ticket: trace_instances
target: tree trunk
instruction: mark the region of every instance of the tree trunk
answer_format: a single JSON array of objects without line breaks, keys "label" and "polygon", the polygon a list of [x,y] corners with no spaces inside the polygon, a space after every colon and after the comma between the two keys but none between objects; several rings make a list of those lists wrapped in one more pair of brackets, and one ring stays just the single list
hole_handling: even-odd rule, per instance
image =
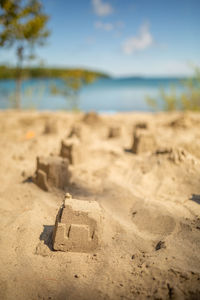
[{"label": "tree trunk", "polygon": [[17,57],[18,61],[17,61],[16,78],[16,83],[15,100],[15,107],[16,109],[20,109],[21,107],[21,94],[22,76],[22,68],[23,56],[23,52],[24,48],[21,46],[17,48]]},{"label": "tree trunk", "polygon": [[18,77],[17,75],[16,81],[16,85],[15,100],[15,107],[16,109],[20,109],[21,107],[21,86],[22,82],[20,74]]}]

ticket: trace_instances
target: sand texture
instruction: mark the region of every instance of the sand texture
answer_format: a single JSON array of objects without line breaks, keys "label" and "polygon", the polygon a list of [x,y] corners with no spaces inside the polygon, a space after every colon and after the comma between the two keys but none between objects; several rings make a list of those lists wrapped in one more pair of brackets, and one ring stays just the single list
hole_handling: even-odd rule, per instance
[{"label": "sand texture", "polygon": [[[11,111],[0,111],[0,233],[0,300],[70,300],[173,299],[200,300],[200,114],[166,113],[151,114],[139,113],[126,113],[99,116],[94,113],[90,114],[58,112],[17,112]],[[66,215],[59,219],[59,226],[68,226],[68,238],[73,237],[72,243],[64,247],[62,241],[57,239],[57,250],[63,247],[64,251],[53,251],[55,220],[66,193],[70,193],[75,200],[66,206]],[[96,233],[97,227],[99,231],[93,246],[88,244]],[[94,212],[93,207],[98,207],[100,213]]]}]

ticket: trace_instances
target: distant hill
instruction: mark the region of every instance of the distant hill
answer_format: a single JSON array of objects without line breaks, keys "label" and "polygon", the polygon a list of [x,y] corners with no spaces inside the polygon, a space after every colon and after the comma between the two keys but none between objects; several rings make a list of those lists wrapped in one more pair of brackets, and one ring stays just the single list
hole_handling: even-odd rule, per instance
[{"label": "distant hill", "polygon": [[[82,78],[86,78],[89,80],[100,78],[109,78],[109,75],[104,73],[89,70],[83,69],[79,69],[57,68],[39,67],[35,67],[29,68],[25,67],[22,71],[22,76],[24,79],[29,78],[58,78],[69,77]],[[0,80],[3,79],[15,79],[16,77],[16,69],[17,68],[8,66],[2,65],[0,65]]]}]

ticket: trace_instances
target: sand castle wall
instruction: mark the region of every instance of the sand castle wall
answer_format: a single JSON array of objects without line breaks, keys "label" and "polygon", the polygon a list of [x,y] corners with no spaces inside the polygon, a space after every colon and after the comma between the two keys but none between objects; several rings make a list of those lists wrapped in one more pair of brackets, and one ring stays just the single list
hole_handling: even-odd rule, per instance
[{"label": "sand castle wall", "polygon": [[55,226],[53,236],[53,246],[54,250],[66,251],[77,252],[89,252],[93,251],[97,248],[99,244],[100,234],[101,212],[99,205],[96,201],[87,201],[67,198],[65,204],[60,208],[56,218]]},{"label": "sand castle wall", "polygon": [[151,131],[143,129],[139,129],[135,130],[133,139],[132,152],[136,154],[147,152],[154,152],[156,149],[157,145],[155,137]]},{"label": "sand castle wall", "polygon": [[83,162],[85,157],[86,157],[85,149],[78,139],[74,137],[74,138],[67,139],[62,141],[61,144],[60,156],[68,159],[70,164],[78,164]]},{"label": "sand castle wall", "polygon": [[64,189],[67,185],[69,182],[70,177],[70,173],[68,169],[69,163],[67,159],[55,156],[49,157],[37,157],[37,166],[36,173],[34,178],[34,182],[42,189],[46,191],[48,191],[53,187],[59,188],[60,189]]}]

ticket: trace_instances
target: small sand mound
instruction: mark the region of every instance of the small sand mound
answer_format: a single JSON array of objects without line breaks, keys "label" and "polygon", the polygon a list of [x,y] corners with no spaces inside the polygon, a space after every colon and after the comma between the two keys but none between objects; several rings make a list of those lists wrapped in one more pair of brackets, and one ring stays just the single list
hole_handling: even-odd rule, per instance
[{"label": "small sand mound", "polygon": [[198,123],[199,123],[198,120],[197,120],[190,115],[184,114],[180,116],[171,122],[170,121],[169,126],[173,127],[174,128],[189,128],[193,126]]},{"label": "small sand mound", "polygon": [[100,123],[101,122],[101,118],[100,117],[97,113],[92,111],[93,112],[90,112],[84,115],[83,119],[83,123],[84,122],[89,125],[96,125]]},{"label": "small sand mound", "polygon": [[64,189],[67,185],[69,182],[70,177],[70,173],[68,169],[69,162],[68,159],[66,159],[59,157],[55,157],[51,156],[53,157],[38,157],[37,160],[37,167],[35,176],[33,180],[40,188],[46,191],[50,191],[53,187],[60,189]]}]

